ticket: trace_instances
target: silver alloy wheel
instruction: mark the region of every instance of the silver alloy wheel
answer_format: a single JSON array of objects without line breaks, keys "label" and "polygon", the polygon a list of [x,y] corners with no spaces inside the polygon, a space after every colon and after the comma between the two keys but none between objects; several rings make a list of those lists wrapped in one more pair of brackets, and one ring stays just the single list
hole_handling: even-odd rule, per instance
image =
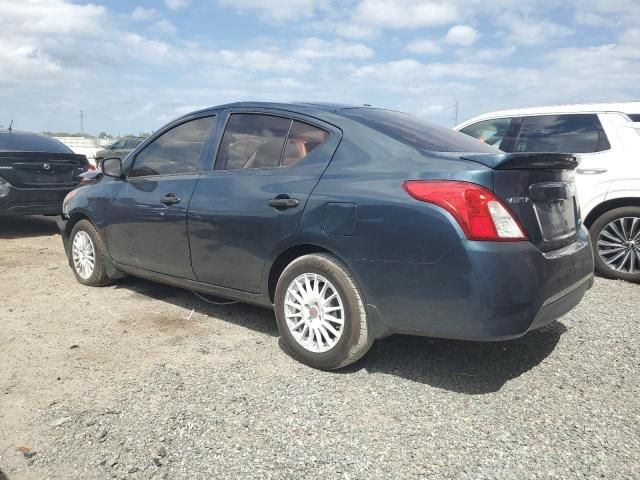
[{"label": "silver alloy wheel", "polygon": [[85,231],[79,230],[74,237],[72,247],[72,256],[74,267],[80,277],[86,280],[92,276],[95,266],[95,249],[90,236]]},{"label": "silver alloy wheel", "polygon": [[287,325],[294,339],[306,350],[316,353],[326,352],[333,348],[339,341],[344,331],[345,311],[341,297],[334,285],[321,275],[313,273],[305,273],[294,279],[286,290],[284,312]]},{"label": "silver alloy wheel", "polygon": [[614,270],[624,273],[628,273],[632,274],[640,272],[640,217],[623,217],[612,221],[603,228],[598,237],[597,244],[597,249],[600,256],[606,264]]}]

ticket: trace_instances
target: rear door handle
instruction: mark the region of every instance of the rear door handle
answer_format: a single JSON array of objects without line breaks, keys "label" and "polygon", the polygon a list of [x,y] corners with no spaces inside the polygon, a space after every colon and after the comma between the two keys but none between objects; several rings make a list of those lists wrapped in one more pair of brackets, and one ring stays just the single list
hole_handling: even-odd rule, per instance
[{"label": "rear door handle", "polygon": [[584,169],[578,168],[576,171],[577,174],[586,175],[593,175],[602,174],[607,172],[607,168],[598,168]]},{"label": "rear door handle", "polygon": [[277,197],[270,200],[268,205],[276,209],[283,210],[297,207],[299,204],[299,200],[294,198],[284,197]]},{"label": "rear door handle", "polygon": [[160,200],[162,204],[166,205],[167,206],[173,205],[179,203],[181,200],[181,198],[172,193],[170,193],[166,195]]}]

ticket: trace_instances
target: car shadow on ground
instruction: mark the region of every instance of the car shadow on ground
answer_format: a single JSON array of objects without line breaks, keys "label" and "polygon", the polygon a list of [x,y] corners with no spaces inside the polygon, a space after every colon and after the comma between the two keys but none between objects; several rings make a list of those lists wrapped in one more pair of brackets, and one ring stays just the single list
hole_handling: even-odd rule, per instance
[{"label": "car shadow on ground", "polygon": [[[561,337],[568,330],[561,322],[555,322],[515,340],[499,342],[471,342],[396,335],[375,342],[365,357],[355,364],[334,372],[338,374],[348,374],[363,370],[372,374],[387,374],[450,391],[473,395],[484,394],[498,391],[506,383],[539,365],[553,352]],[[165,302],[274,337],[279,335],[274,315],[271,310],[240,303],[228,305],[213,305],[199,298],[190,291],[137,278],[128,277],[118,281],[115,288],[125,288],[138,294]],[[280,338],[279,344],[284,354],[288,351]],[[209,297],[213,301],[225,303],[225,299]]]},{"label": "car shadow on ground", "polygon": [[560,322],[555,322],[547,326],[514,340],[500,342],[478,342],[460,341],[407,336],[392,336],[375,342],[368,354],[357,363],[340,371],[345,374],[363,369],[370,373],[379,373],[392,375],[446,390],[471,395],[484,394],[499,391],[505,383],[516,378],[540,364],[552,353],[567,328]]},{"label": "car shadow on ground", "polygon": [[271,310],[241,303],[229,303],[231,300],[204,295],[211,302],[221,303],[223,305],[215,305],[200,298],[191,291],[133,277],[126,277],[116,282],[116,288],[125,288],[138,294],[175,305],[188,310],[193,310],[198,313],[253,330],[259,333],[275,337],[279,336],[274,314]]},{"label": "car shadow on ground", "polygon": [[25,237],[31,237],[48,236],[60,233],[56,223],[56,217],[34,216],[18,216],[14,217],[8,216],[0,216],[0,239],[13,239]]}]

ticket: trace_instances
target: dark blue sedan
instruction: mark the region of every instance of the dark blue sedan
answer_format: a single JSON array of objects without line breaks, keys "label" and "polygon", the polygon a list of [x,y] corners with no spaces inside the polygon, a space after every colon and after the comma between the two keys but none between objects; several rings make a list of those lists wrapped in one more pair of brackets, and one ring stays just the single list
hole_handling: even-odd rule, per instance
[{"label": "dark blue sedan", "polygon": [[294,357],[317,368],[334,370],[363,357],[375,339],[396,333],[471,340],[499,340],[519,337],[558,318],[577,305],[593,283],[593,261],[588,235],[581,222],[574,185],[575,158],[567,155],[503,153],[460,133],[426,123],[399,112],[366,107],[310,104],[239,103],[206,109],[181,117],[156,132],[125,159],[104,160],[102,176],[67,195],[61,227],[69,262],[79,282],[94,286],[105,285],[125,273],[217,296],[274,308],[281,334]]}]

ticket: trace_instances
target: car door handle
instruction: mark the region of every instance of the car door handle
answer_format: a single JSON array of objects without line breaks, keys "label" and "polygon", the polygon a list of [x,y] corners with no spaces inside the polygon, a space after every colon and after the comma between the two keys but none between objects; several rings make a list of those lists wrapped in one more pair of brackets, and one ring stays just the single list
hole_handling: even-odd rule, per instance
[{"label": "car door handle", "polygon": [[299,200],[294,198],[284,197],[277,197],[270,200],[268,205],[276,209],[283,210],[297,207],[299,204]]},{"label": "car door handle", "polygon": [[599,168],[583,169],[580,168],[576,170],[577,175],[578,174],[585,175],[593,175],[602,174],[607,172],[607,169],[603,168]]},{"label": "car door handle", "polygon": [[167,206],[173,205],[179,203],[182,199],[174,194],[171,193],[166,195],[160,200],[162,204],[166,205]]}]

